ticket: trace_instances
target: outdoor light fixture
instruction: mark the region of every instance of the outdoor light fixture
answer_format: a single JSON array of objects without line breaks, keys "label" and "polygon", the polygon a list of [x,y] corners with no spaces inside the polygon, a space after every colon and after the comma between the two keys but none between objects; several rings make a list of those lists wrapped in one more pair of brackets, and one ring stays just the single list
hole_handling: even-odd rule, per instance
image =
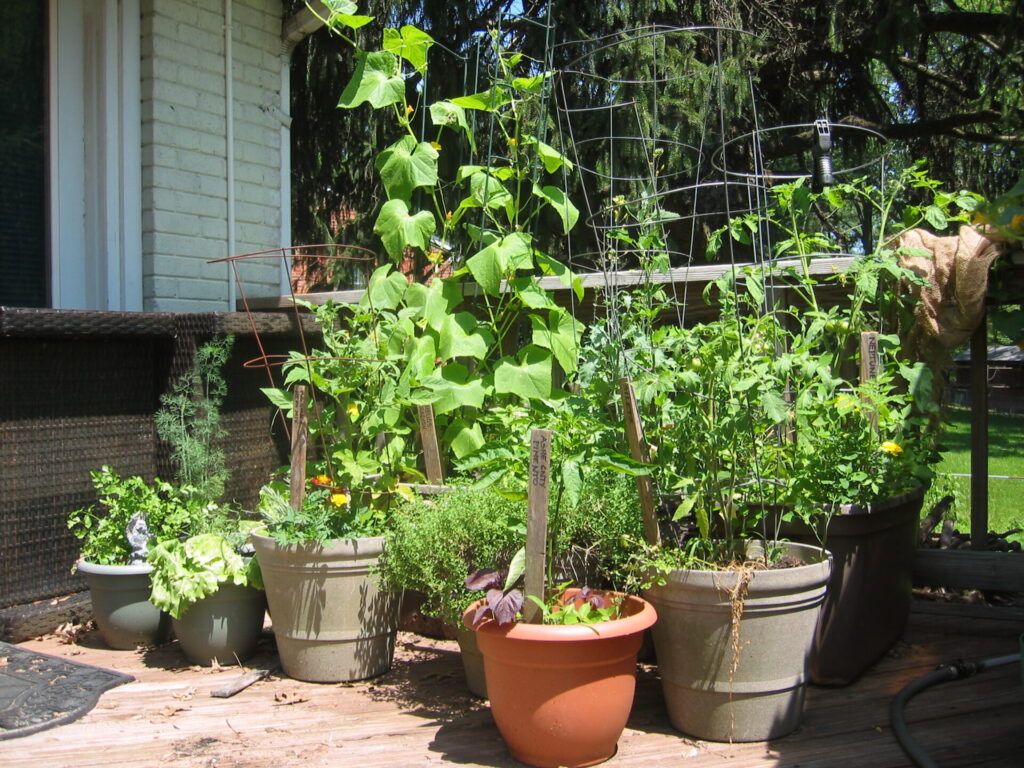
[{"label": "outdoor light fixture", "polygon": [[834,184],[834,178],[832,162],[832,138],[829,121],[823,118],[815,121],[814,126],[815,134],[812,149],[812,156],[814,160],[812,187],[813,191],[820,192],[823,187]]}]

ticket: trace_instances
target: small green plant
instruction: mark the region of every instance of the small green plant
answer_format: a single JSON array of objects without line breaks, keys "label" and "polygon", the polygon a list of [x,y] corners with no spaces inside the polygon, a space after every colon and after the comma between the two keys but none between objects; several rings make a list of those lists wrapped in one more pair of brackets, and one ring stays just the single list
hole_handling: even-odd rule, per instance
[{"label": "small green plant", "polygon": [[160,609],[166,611],[174,618],[180,618],[194,602],[215,594],[222,584],[232,584],[262,589],[262,578],[255,558],[239,554],[239,538],[258,526],[258,522],[241,522],[236,530],[237,536],[226,536],[215,533],[204,533],[189,537],[183,541],[176,539],[160,541],[148,554],[147,561],[153,568],[151,573],[152,589],[150,601]]},{"label": "small green plant", "polygon": [[288,544],[313,541],[322,543],[335,539],[351,539],[378,536],[385,531],[389,510],[369,504],[351,504],[347,494],[333,487],[326,475],[318,475],[306,481],[308,489],[303,498],[302,506],[297,510],[291,506],[289,484],[283,481],[273,481],[261,488],[258,509],[268,534],[281,544]]},{"label": "small green plant", "polygon": [[81,557],[87,561],[102,565],[120,565],[143,561],[149,548],[154,542],[173,539],[186,535],[210,515],[214,505],[189,486],[178,486],[156,479],[150,484],[139,476],[121,477],[109,465],[90,473],[99,498],[99,504],[76,510],[69,515],[68,526],[76,537],[82,540]]},{"label": "small green plant", "polygon": [[401,505],[395,512],[386,535],[386,544],[378,567],[383,581],[395,590],[418,590],[426,596],[420,611],[425,615],[432,616],[452,625],[459,624],[463,612],[475,597],[463,585],[466,572],[483,564],[507,560],[520,544],[525,524],[525,505],[500,496],[491,490],[475,491],[463,486],[453,488],[437,495],[422,497]]},{"label": "small green plant", "polygon": [[175,382],[171,391],[160,396],[161,406],[155,415],[155,424],[159,437],[173,446],[172,459],[176,468],[176,482],[196,488],[199,494],[210,500],[218,500],[223,496],[228,475],[224,452],[215,442],[226,434],[221,424],[220,409],[228,392],[222,369],[229,358],[235,337],[227,336],[209,341],[197,349],[192,367]]},{"label": "small green plant", "polygon": [[262,390],[288,417],[294,417],[293,385],[306,385],[313,391],[307,410],[309,434],[319,456],[306,464],[307,491],[300,510],[290,508],[287,484],[275,480],[262,490],[260,508],[272,536],[282,541],[315,540],[379,534],[398,497],[411,495],[409,490],[398,481],[423,478],[415,467],[414,443],[409,439],[415,427],[408,375],[404,362],[405,332],[398,312],[371,305],[372,290],[363,304],[353,307],[332,303],[317,305],[303,303],[315,316],[322,331],[323,349],[313,349],[309,355],[296,351],[283,366],[283,387]]},{"label": "small green plant", "polygon": [[[440,494],[425,496],[401,505],[392,516],[380,565],[380,575],[391,588],[421,591],[427,598],[420,611],[451,624],[459,624],[463,611],[478,596],[464,587],[466,573],[493,563],[509,562],[525,536],[526,503],[500,494],[492,487],[481,490],[459,485]],[[615,588],[625,576],[622,566],[629,560],[627,543],[643,533],[635,482],[623,475],[605,472],[595,475],[575,508],[566,507],[559,515],[560,521],[550,551],[556,578],[577,584],[588,583]]]},{"label": "small green plant", "polygon": [[467,576],[464,583],[467,590],[486,593],[485,598],[474,614],[471,623],[473,627],[490,618],[502,626],[514,623],[520,618],[520,612],[525,599],[529,599],[541,609],[541,623],[551,625],[567,625],[590,624],[617,619],[623,595],[615,594],[610,595],[585,587],[578,589],[570,589],[571,582],[565,582],[550,590],[547,599],[543,600],[533,595],[525,596],[519,586],[525,566],[525,549],[520,549],[513,557],[506,572],[499,572],[492,569],[478,569]]}]

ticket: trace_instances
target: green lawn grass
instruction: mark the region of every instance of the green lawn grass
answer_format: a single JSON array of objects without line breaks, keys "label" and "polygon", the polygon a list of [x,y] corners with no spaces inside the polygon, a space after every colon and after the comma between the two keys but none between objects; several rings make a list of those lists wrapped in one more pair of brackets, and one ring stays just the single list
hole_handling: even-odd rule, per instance
[{"label": "green lawn grass", "polygon": [[[989,414],[989,475],[1003,475],[1024,477],[1024,416]],[[1024,528],[1024,479],[1007,479],[989,478],[989,531],[1003,532],[1013,528]],[[970,473],[970,413],[965,408],[950,409],[951,422],[942,441],[945,448],[942,460],[935,470],[940,473]],[[925,501],[925,513],[938,498],[947,493],[953,493],[956,498],[954,509],[958,530],[965,532],[970,530],[970,477],[943,477],[939,475]],[[1024,534],[1018,534],[1010,538],[1024,543]]]}]

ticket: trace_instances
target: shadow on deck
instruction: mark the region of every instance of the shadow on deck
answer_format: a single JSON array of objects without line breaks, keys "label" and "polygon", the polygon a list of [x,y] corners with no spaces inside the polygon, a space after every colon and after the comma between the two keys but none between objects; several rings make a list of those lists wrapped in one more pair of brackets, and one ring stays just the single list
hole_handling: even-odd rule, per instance
[{"label": "shadow on deck", "polygon": [[[175,644],[140,653],[109,651],[91,637],[76,645],[63,645],[54,636],[23,644],[32,649],[134,674],[137,681],[106,693],[94,710],[77,722],[20,739],[0,742],[0,762],[7,768],[170,765],[185,768],[250,768],[337,765],[365,768],[448,765],[512,768],[521,765],[509,756],[491,720],[487,705],[466,693],[455,644],[402,633],[393,670],[376,680],[347,684],[309,684],[274,675],[229,699],[210,698],[209,692],[240,674],[236,667],[213,670],[187,667]],[[696,741],[671,729],[664,711],[656,668],[641,667],[633,714],[609,768],[664,766],[735,768],[770,766],[797,768],[896,768],[911,764],[892,735],[888,710],[893,697],[910,680],[956,659],[979,659],[1015,653],[1024,627],[1024,609],[916,603],[905,637],[861,679],[846,688],[812,688],[808,694],[805,719],[799,731],[777,741],[729,745]],[[1023,765],[1024,757],[1024,687],[1018,667],[1008,666],[931,689],[916,697],[906,711],[910,731],[942,768]],[[253,666],[275,663],[268,636]]]}]

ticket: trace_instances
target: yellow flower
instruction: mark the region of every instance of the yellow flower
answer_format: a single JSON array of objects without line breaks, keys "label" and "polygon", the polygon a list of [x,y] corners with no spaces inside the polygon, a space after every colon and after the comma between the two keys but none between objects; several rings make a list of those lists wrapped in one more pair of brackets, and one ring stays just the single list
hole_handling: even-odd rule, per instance
[{"label": "yellow flower", "polygon": [[407,115],[411,115],[414,111],[414,107],[411,105],[407,105],[405,109]]},{"label": "yellow flower", "polygon": [[314,485],[330,485],[331,481],[327,475],[321,474],[312,478],[311,481]]},{"label": "yellow flower", "polygon": [[885,441],[881,444],[880,449],[892,456],[898,456],[903,452],[903,448],[897,443],[893,441]]},{"label": "yellow flower", "polygon": [[857,404],[857,401],[846,395],[839,395],[835,401],[835,407],[840,411],[847,411],[856,408]]},{"label": "yellow flower", "polygon": [[347,407],[347,412],[350,419],[354,420],[358,417],[359,413],[359,407],[357,403],[350,403]]},{"label": "yellow flower", "polygon": [[506,140],[507,144],[510,148],[515,148],[518,143],[516,138],[512,137],[508,137]]},{"label": "yellow flower", "polygon": [[433,141],[431,143],[430,141],[430,146],[437,151],[441,151],[442,150],[442,146],[439,142]]},{"label": "yellow flower", "polygon": [[347,503],[349,499],[346,494],[338,492],[331,494],[330,499],[331,502],[334,506],[339,507]]}]

